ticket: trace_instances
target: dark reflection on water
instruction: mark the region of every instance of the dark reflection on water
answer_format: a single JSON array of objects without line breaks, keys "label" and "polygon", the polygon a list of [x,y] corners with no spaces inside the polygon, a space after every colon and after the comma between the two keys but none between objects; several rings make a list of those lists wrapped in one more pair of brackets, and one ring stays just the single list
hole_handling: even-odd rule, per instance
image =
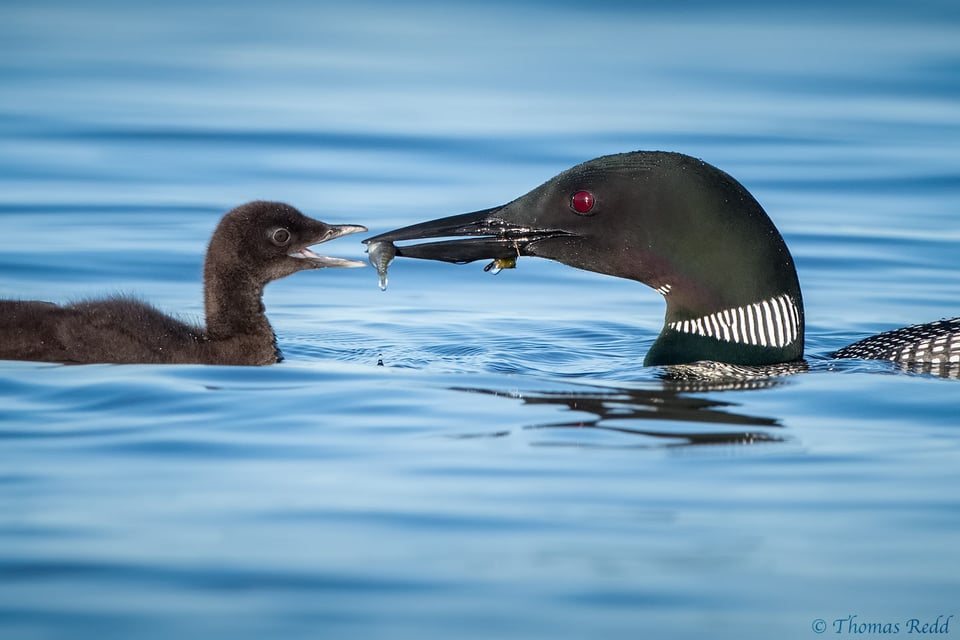
[{"label": "dark reflection on water", "polygon": [[819,358],[818,366],[827,371],[868,373],[876,375],[907,375],[941,378],[947,380],[960,380],[960,363],[936,363],[922,362],[902,363],[885,360],[837,359],[827,357]]},{"label": "dark reflection on water", "polygon": [[676,365],[665,367],[660,377],[670,389],[679,392],[701,392],[763,389],[778,386],[784,382],[783,377],[808,372],[810,368],[806,359],[798,361],[759,366],[734,365],[717,362],[699,362],[687,365]]},{"label": "dark reflection on water", "polygon": [[932,375],[938,377],[948,379],[960,380],[960,363],[940,363],[936,364],[923,362],[925,363],[907,363],[898,365],[900,369],[907,373]]},{"label": "dark reflection on water", "polygon": [[[698,396],[693,393],[770,389],[787,384],[787,379],[773,375],[758,375],[761,370],[755,370],[756,377],[718,377],[712,380],[697,376],[695,367],[666,370],[660,387],[640,388],[583,385],[580,391],[539,391],[518,393],[471,387],[453,387],[452,390],[521,400],[524,405],[555,406],[592,416],[547,423],[525,425],[524,429],[590,429],[669,441],[652,446],[680,446],[722,444],[746,444],[784,441],[784,437],[778,433],[756,429],[717,430],[708,428],[696,429],[693,425],[738,425],[778,430],[784,427],[776,417],[749,414],[738,410],[739,403]],[[490,432],[461,435],[460,438],[501,437],[509,435],[511,431],[499,429]],[[781,374],[806,370],[806,362],[773,369]],[[651,425],[640,428],[641,421],[685,424],[684,428],[676,429]]]}]

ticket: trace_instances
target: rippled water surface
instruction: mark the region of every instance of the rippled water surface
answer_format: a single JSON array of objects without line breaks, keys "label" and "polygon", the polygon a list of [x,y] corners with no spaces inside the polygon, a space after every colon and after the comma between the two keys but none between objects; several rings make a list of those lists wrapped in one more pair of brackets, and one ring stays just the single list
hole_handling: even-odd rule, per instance
[{"label": "rippled water surface", "polygon": [[[268,286],[265,303],[287,360],[268,368],[0,363],[0,638],[798,638],[880,634],[858,625],[931,623],[959,634],[960,381],[898,371],[882,363],[828,362],[825,353],[879,330],[958,315],[960,284],[960,12],[949,2],[776,5],[684,2],[656,10],[625,3],[305,3],[169,3],[152,9],[98,2],[5,3],[0,11],[0,297],[69,301],[107,293],[132,293],[193,321],[203,317],[200,269],[208,236],[225,210],[254,198],[284,200],[328,222],[365,224],[372,232],[509,201],[580,160],[635,149],[675,150],[701,157],[736,176],[768,210],[795,255],[806,304],[808,373],[723,388],[673,382],[641,361],[663,323],[663,299],[641,285],[528,258],[495,276],[469,266],[398,260],[382,293],[374,269],[308,271]],[[329,253],[363,260],[357,236],[329,244]]]}]

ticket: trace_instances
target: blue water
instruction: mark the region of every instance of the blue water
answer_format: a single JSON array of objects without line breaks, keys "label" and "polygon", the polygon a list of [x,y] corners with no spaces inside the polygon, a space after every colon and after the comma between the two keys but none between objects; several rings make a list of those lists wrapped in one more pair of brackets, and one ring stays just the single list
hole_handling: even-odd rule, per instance
[{"label": "blue water", "polygon": [[[575,163],[606,153],[661,148],[698,156],[736,176],[768,210],[795,255],[806,303],[808,372],[748,388],[682,388],[641,363],[663,322],[663,299],[640,285],[529,258],[494,277],[480,267],[397,260],[384,293],[372,269],[309,271],[268,286],[265,302],[287,360],[269,368],[0,363],[0,638],[809,638],[823,635],[877,637],[875,623],[909,636],[911,619],[960,634],[960,387],[957,380],[903,373],[883,363],[827,362],[825,353],[876,331],[957,315],[960,301],[960,14],[955,2],[757,3],[487,3],[166,2],[154,8],[97,0],[2,4],[0,19],[0,296],[63,301],[110,293],[133,293],[189,320],[203,317],[200,270],[208,236],[225,210],[255,197],[282,200],[328,222],[365,224],[372,232],[507,202]],[[329,244],[329,254],[362,259],[364,246],[353,237]]]}]

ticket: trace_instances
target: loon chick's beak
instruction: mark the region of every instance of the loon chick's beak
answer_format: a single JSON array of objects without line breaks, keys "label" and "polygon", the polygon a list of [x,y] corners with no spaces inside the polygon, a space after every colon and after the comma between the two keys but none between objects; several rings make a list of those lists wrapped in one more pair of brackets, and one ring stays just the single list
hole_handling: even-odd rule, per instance
[{"label": "loon chick's beak", "polygon": [[342,258],[319,255],[307,247],[326,242],[337,238],[355,233],[368,231],[366,227],[359,225],[326,225],[326,230],[319,236],[312,239],[287,255],[293,258],[302,259],[310,262],[313,268],[349,268],[366,267],[366,262]]},{"label": "loon chick's beak", "polygon": [[510,205],[504,205],[488,209],[433,220],[397,229],[363,240],[367,245],[434,238],[451,238],[446,240],[399,246],[395,247],[395,256],[458,263],[466,263],[483,259],[508,260],[524,255],[529,255],[528,246],[540,240],[554,237],[572,235],[568,232],[554,229],[539,229],[529,225],[510,220]]}]

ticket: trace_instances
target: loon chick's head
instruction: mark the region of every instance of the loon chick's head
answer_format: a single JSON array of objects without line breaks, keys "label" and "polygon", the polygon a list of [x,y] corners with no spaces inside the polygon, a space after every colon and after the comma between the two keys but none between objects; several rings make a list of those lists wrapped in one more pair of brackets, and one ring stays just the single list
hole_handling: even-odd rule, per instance
[{"label": "loon chick's head", "polygon": [[204,265],[204,293],[208,335],[220,339],[239,334],[254,334],[267,328],[261,297],[266,284],[302,270],[326,268],[349,268],[366,266],[362,261],[319,255],[308,247],[367,229],[359,225],[332,225],[307,217],[292,206],[279,202],[253,201],[233,209],[222,218],[211,238]]},{"label": "loon chick's head", "polygon": [[308,248],[346,235],[368,230],[361,225],[332,225],[307,217],[292,206],[278,202],[254,201],[235,208],[222,218],[211,239],[207,254],[206,270],[225,270],[246,275],[251,282],[262,285],[306,269],[364,267],[365,263],[359,261],[320,255]]},{"label": "loon chick's head", "polygon": [[395,247],[396,256],[462,263],[483,259],[508,261],[521,256],[543,257],[582,269],[640,281],[662,294],[667,302],[664,328],[644,360],[647,365],[679,364],[705,360],[754,365],[788,362],[802,357],[804,328],[802,300],[794,262],[782,237],[759,203],[731,176],[700,160],[682,154],[662,152],[635,152],[595,158],[565,171],[530,192],[505,205],[416,224],[369,238],[365,243],[388,243],[435,238],[449,239]]}]

